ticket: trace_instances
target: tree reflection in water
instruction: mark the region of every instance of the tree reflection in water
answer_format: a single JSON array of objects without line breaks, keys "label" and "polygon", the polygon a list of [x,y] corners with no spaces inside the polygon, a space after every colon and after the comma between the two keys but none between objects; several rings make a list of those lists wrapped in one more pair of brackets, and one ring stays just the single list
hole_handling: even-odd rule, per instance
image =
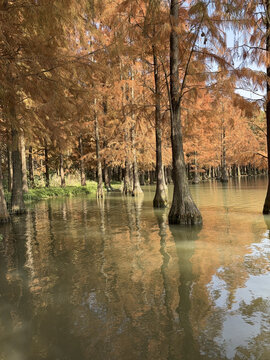
[{"label": "tree reflection in water", "polygon": [[[0,360],[39,360],[43,359],[148,360],[246,359],[269,358],[269,297],[268,293],[270,245],[268,218],[265,225],[258,216],[233,207],[235,190],[221,187],[217,184],[210,184],[208,191],[202,183],[209,205],[203,211],[207,214],[203,228],[168,227],[167,222],[167,210],[152,210],[151,192],[145,192],[144,198],[128,198],[113,194],[98,203],[93,199],[83,198],[56,200],[40,203],[32,207],[28,213],[1,227],[0,256]],[[242,192],[247,184],[243,183],[241,191],[237,190],[237,206],[246,202],[246,194]]]}]

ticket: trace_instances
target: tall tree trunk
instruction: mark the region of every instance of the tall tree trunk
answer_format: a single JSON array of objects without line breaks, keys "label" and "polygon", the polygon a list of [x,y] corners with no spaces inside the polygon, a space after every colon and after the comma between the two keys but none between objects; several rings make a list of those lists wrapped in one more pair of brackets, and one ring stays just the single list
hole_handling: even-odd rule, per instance
[{"label": "tall tree trunk", "polygon": [[20,134],[20,149],[21,153],[22,169],[22,180],[23,192],[26,193],[30,190],[28,188],[27,175],[26,156],[25,149],[25,139],[24,134],[22,131]]},{"label": "tall tree trunk", "polygon": [[156,187],[155,198],[154,196],[153,204],[154,208],[163,208],[167,206],[168,199],[163,166],[162,159],[162,140],[161,117],[161,104],[160,106],[161,92],[160,81],[159,66],[156,54],[156,49],[154,44],[152,48],[153,50],[154,73],[155,87],[155,124],[156,146],[156,179],[157,177]]},{"label": "tall tree trunk", "polygon": [[[222,116],[221,133],[221,174],[220,181],[224,183],[227,182],[228,182],[228,177],[226,159],[226,137],[224,121],[223,117]],[[224,113],[224,110],[223,111]]]},{"label": "tall tree trunk", "polygon": [[99,130],[97,114],[95,114],[95,127],[96,145],[96,150],[97,168],[97,192],[96,194],[97,198],[103,198],[103,186],[102,171],[102,167],[100,155],[100,147]]},{"label": "tall tree trunk", "polygon": [[35,188],[34,174],[33,157],[33,149],[31,145],[29,148],[28,164],[29,166],[29,177],[30,183],[32,188]]},{"label": "tall tree trunk", "polygon": [[20,147],[21,143],[19,131],[12,129],[12,154],[13,174],[13,181],[11,201],[11,209],[12,213],[20,214],[25,212],[25,206],[23,196],[23,189],[22,170],[22,166],[21,151]]},{"label": "tall tree trunk", "polygon": [[130,162],[127,157],[125,161],[124,177],[124,181],[123,192],[125,195],[128,195],[131,191],[130,171],[130,166],[131,166]]},{"label": "tall tree trunk", "polygon": [[8,170],[8,192],[12,193],[13,176],[13,171],[12,158],[12,154],[11,145],[12,144],[8,143],[7,152]]},{"label": "tall tree trunk", "polygon": [[141,171],[140,176],[140,185],[143,186],[145,185],[145,172],[143,171]]},{"label": "tall tree trunk", "polygon": [[60,158],[59,156],[60,164],[60,171],[61,183],[61,187],[65,187],[66,186],[65,179],[64,163],[64,160],[63,155],[64,154],[60,153]]},{"label": "tall tree trunk", "polygon": [[104,172],[104,181],[105,187],[107,191],[111,191],[113,190],[111,184],[111,168],[107,165],[106,160],[104,160],[104,164],[103,168]]},{"label": "tall tree trunk", "polygon": [[45,140],[45,147],[44,151],[45,161],[45,183],[46,187],[49,187],[50,185],[49,167],[48,148],[47,143]]},{"label": "tall tree trunk", "polygon": [[83,156],[84,154],[83,147],[83,143],[82,136],[80,136],[79,139],[79,144],[80,160],[80,170],[81,182],[81,186],[86,186],[86,179],[85,168]]},{"label": "tall tree trunk", "polygon": [[143,192],[140,185],[138,169],[137,158],[135,140],[135,126],[132,126],[131,131],[131,142],[132,146],[133,162],[133,179],[132,196],[135,196],[143,193]]},{"label": "tall tree trunk", "polygon": [[0,162],[0,223],[4,223],[9,221],[10,219],[9,212],[8,214],[7,206],[4,194],[3,184],[2,167]]},{"label": "tall tree trunk", "polygon": [[[131,144],[132,148],[133,164],[133,179],[132,196],[134,196],[142,194],[143,192],[140,185],[137,160],[136,148],[135,139],[136,135],[135,126],[135,120],[134,111],[132,108],[132,117],[133,123],[131,127]],[[132,82],[131,89],[131,96],[132,106],[134,103],[134,76],[133,69],[131,69],[131,73],[132,79],[131,77]]]},{"label": "tall tree trunk", "polygon": [[266,40],[267,62],[267,96],[266,111],[267,133],[267,143],[268,161],[268,187],[264,205],[263,210],[263,214],[269,214],[270,212],[270,65],[269,61],[270,55],[270,34],[269,32],[270,28],[270,24],[269,20],[270,16],[270,0],[266,0],[266,11],[267,13],[265,17],[266,25]]},{"label": "tall tree trunk", "polygon": [[195,150],[194,155],[194,177],[192,183],[194,184],[198,184],[200,181],[200,177],[198,173],[197,155],[197,153]]},{"label": "tall tree trunk", "polygon": [[173,165],[173,180],[174,184],[173,199],[169,215],[169,224],[188,224],[193,225],[202,223],[202,218],[200,213],[191,196],[187,179],[184,158],[181,122],[181,105],[179,75],[179,44],[178,31],[177,27],[179,22],[179,0],[171,0],[170,12],[171,16],[172,26],[170,37],[170,86],[171,120],[171,136]]}]

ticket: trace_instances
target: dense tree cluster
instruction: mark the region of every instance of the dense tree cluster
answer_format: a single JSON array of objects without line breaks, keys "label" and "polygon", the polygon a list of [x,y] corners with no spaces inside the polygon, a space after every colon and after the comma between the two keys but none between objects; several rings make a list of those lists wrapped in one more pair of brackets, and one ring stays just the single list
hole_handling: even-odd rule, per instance
[{"label": "dense tree cluster", "polygon": [[[259,67],[268,63],[264,43],[269,46],[268,26],[264,25],[265,14],[269,13],[269,3],[260,5],[254,0],[243,8],[244,1],[218,2],[196,1],[187,2],[151,0],[105,0],[68,0],[64,2],[53,0],[1,0],[0,5],[1,28],[0,37],[1,86],[0,91],[1,121],[0,126],[2,170],[0,174],[0,217],[3,222],[9,219],[3,187],[12,192],[11,213],[25,212],[23,197],[29,186],[49,186],[53,175],[58,174],[61,179],[61,186],[65,186],[67,174],[80,173],[82,186],[86,185],[86,178],[98,180],[97,197],[104,197],[103,182],[107,190],[111,190],[110,182],[112,178],[123,182],[122,190],[124,194],[139,195],[145,182],[156,182],[155,207],[167,207],[167,184],[174,180],[173,202],[169,216],[169,223],[186,224],[202,223],[201,216],[189,192],[188,180],[195,182],[208,178],[216,178],[226,182],[228,177],[255,174],[266,167],[266,126],[262,109],[259,105],[246,100],[234,91],[249,82],[261,88],[266,87],[266,75],[261,71],[247,70],[246,62],[258,60]],[[226,24],[251,34],[244,44],[228,49],[226,39]],[[234,67],[235,56],[242,61],[243,66]]]}]

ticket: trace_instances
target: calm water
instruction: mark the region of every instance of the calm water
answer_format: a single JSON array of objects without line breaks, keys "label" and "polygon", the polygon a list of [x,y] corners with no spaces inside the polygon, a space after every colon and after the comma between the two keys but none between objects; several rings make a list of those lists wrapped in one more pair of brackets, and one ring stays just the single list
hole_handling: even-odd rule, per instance
[{"label": "calm water", "polygon": [[218,183],[208,183],[192,186],[192,192],[203,214],[204,224],[201,229],[170,228],[167,223],[167,211],[154,211],[152,207],[154,188],[146,186],[144,197],[140,199],[126,198],[116,193],[109,195],[103,204],[90,197],[56,200],[39,203],[30,207],[27,215],[15,218],[12,224],[0,227],[0,360],[131,360],[256,359],[270,360],[270,218],[264,218],[261,214],[267,180],[257,178],[223,185]]}]

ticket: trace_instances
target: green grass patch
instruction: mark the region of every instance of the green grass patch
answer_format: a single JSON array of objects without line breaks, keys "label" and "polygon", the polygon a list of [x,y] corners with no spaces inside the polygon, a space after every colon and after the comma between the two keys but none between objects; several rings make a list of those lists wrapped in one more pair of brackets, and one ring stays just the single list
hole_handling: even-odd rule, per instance
[{"label": "green grass patch", "polygon": [[[87,185],[83,187],[84,186],[65,186],[67,187],[53,186],[48,188],[44,187],[29,189],[28,193],[24,194],[24,198],[25,202],[29,203],[30,202],[34,202],[51,198],[60,197],[71,197],[81,195],[87,195],[91,194],[96,195],[97,183],[94,181],[87,181]],[[113,182],[112,185],[113,189],[118,190],[122,185],[118,182]],[[5,193],[6,202],[10,203],[11,197],[11,193]]]},{"label": "green grass patch", "polygon": [[28,193],[24,195],[24,200],[27,202],[37,201],[56,197],[73,197],[71,196],[94,194],[96,191],[96,186],[97,188],[96,182],[88,182],[86,186],[75,186],[57,187],[41,188],[29,189]]}]

